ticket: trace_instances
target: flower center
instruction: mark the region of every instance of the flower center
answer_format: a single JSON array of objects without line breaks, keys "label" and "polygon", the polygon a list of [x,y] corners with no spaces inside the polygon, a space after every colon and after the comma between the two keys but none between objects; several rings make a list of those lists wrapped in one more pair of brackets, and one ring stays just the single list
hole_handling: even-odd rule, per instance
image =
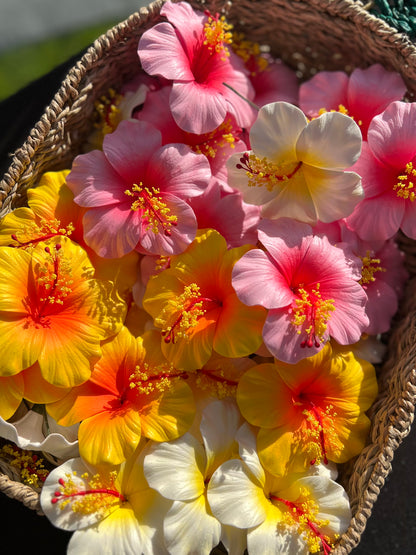
[{"label": "flower center", "polygon": [[[203,135],[197,136],[200,142],[192,144],[195,137],[193,134],[189,134],[190,138],[190,146],[195,153],[203,154],[208,158],[212,159],[216,157],[218,151],[226,146],[235,147],[235,141],[240,139],[242,131],[240,128],[234,128],[231,118],[227,117],[216,129],[209,133]],[[204,137],[204,141],[200,139]]]},{"label": "flower center", "polygon": [[213,17],[208,10],[204,13],[208,16],[208,19],[204,26],[204,39],[203,44],[208,47],[208,48],[212,54],[216,53],[220,53],[229,58],[230,54],[226,45],[231,44],[232,42],[232,35],[231,30],[233,26],[226,21],[225,16],[220,17],[218,13]]},{"label": "flower center", "polygon": [[14,243],[9,245],[10,247],[27,249],[42,241],[46,241],[57,236],[70,236],[75,228],[71,222],[65,227],[61,226],[61,222],[57,219],[49,220],[41,219],[38,223],[34,222],[23,225],[16,233],[11,235],[11,237]]},{"label": "flower center", "polygon": [[416,174],[416,169],[414,169],[411,161],[406,166],[402,175],[397,176],[398,182],[394,185],[393,189],[396,193],[397,197],[405,199],[409,199],[412,203],[415,199],[414,183],[413,181]]},{"label": "flower center", "polygon": [[329,525],[329,521],[319,520],[317,516],[319,509],[318,505],[314,502],[306,488],[302,488],[300,497],[294,502],[282,498],[272,494],[269,496],[270,500],[284,505],[288,510],[284,512],[283,521],[290,526],[296,526],[300,535],[303,534],[307,543],[310,553],[317,553],[323,550],[324,555],[329,555],[333,546],[330,542],[330,538],[319,531],[319,528]]},{"label": "flower center", "polygon": [[184,292],[174,299],[169,300],[167,304],[163,309],[159,317],[155,318],[155,324],[163,330],[162,334],[166,343],[174,343],[179,338],[189,338],[190,333],[197,325],[200,318],[209,310],[217,306],[221,306],[221,301],[207,297],[201,296],[199,287],[196,283],[192,283],[184,287]]},{"label": "flower center", "polygon": [[282,184],[287,182],[296,175],[302,165],[301,161],[287,163],[278,165],[271,162],[266,158],[259,159],[255,154],[244,153],[236,167],[245,171],[248,178],[248,187],[261,186],[265,186],[271,192],[276,186],[281,187]]},{"label": "flower center", "polygon": [[100,97],[100,99],[96,101],[95,108],[98,114],[100,121],[95,124],[95,125],[101,132],[103,136],[114,131],[122,118],[121,111],[118,106],[123,98],[121,94],[116,93],[114,89],[110,88],[108,92],[108,96],[104,95]]},{"label": "flower center", "polygon": [[314,346],[318,348],[323,340],[331,314],[335,310],[334,299],[323,299],[320,292],[320,283],[318,282],[313,290],[307,291],[302,283],[293,290],[297,296],[293,303],[291,308],[292,318],[292,324],[299,328],[296,333],[301,334],[303,330],[307,337],[301,342],[301,348]]},{"label": "flower center", "polygon": [[261,49],[259,44],[245,39],[244,34],[234,32],[232,36],[232,48],[236,55],[238,55],[243,61],[246,67],[250,71],[251,77],[266,70],[269,65],[267,58],[262,55]]},{"label": "flower center", "polygon": [[362,267],[362,276],[359,282],[362,285],[364,285],[375,281],[377,279],[373,276],[377,272],[384,272],[387,270],[380,265],[381,261],[377,258],[372,258],[369,249],[366,253],[366,256],[360,258],[363,264]]},{"label": "flower center", "polygon": [[87,472],[80,477],[87,481],[88,489],[83,489],[80,484],[75,483],[73,476],[77,476],[75,471],[73,475],[69,474],[66,475],[67,479],[59,478],[60,488],[54,492],[54,496],[51,501],[54,504],[59,502],[61,511],[70,503],[72,511],[86,515],[98,512],[101,513],[107,513],[112,509],[118,507],[127,500],[121,493],[114,488],[114,483],[116,476],[115,472],[110,474],[109,483],[103,483],[101,478],[98,474],[90,478]]},{"label": "flower center", "polygon": [[36,305],[31,307],[31,316],[34,321],[43,325],[47,325],[45,316],[55,310],[57,305],[62,306],[66,297],[71,293],[73,281],[72,278],[72,269],[69,260],[61,252],[61,244],[56,244],[53,253],[48,246],[44,249],[48,256],[47,256],[43,265],[39,265],[36,269],[37,274],[36,278],[38,293],[38,302],[31,300]]},{"label": "flower center", "polygon": [[160,189],[153,187],[144,187],[141,181],[139,185],[135,184],[131,188],[124,191],[127,196],[135,198],[131,204],[131,211],[141,211],[141,216],[146,223],[146,231],[150,230],[157,235],[161,228],[166,236],[170,236],[172,226],[177,226],[177,216],[172,214],[170,208],[164,203],[160,193]]},{"label": "flower center", "polygon": [[157,392],[162,393],[166,390],[171,388],[173,380],[179,378],[187,379],[188,375],[187,372],[176,372],[174,367],[168,363],[160,365],[152,369],[148,364],[144,362],[134,370],[129,377],[129,388],[141,394],[148,395],[156,391]]}]

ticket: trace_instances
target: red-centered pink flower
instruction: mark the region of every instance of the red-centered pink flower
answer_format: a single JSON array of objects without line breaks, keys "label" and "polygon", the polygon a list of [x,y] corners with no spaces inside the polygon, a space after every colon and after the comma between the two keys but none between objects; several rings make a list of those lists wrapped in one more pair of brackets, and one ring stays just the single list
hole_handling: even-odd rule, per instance
[{"label": "red-centered pink flower", "polygon": [[168,2],[161,8],[161,15],[166,17],[168,22],[159,23],[143,34],[139,42],[138,52],[143,69],[150,75],[158,75],[173,81],[170,97],[170,107],[176,123],[186,131],[197,134],[208,133],[218,127],[224,120],[227,112],[233,114],[241,127],[247,127],[253,122],[253,111],[247,102],[230,89],[227,84],[245,98],[253,99],[253,90],[243,62],[231,49],[232,38],[231,27],[225,20],[223,16],[206,14],[193,10],[191,6],[184,2],[174,3]]},{"label": "red-centered pink flower", "polygon": [[229,247],[237,247],[247,244],[255,245],[257,242],[257,228],[260,218],[260,207],[248,204],[243,201],[240,193],[236,191],[229,194],[222,192],[218,182],[213,180],[203,195],[193,198],[189,202],[196,216],[199,229],[210,228],[217,230],[226,240]]},{"label": "red-centered pink flower", "polygon": [[340,71],[321,71],[300,86],[299,99],[300,107],[310,117],[317,117],[321,111],[341,111],[354,118],[361,130],[365,140],[369,125],[374,116],[381,113],[392,101],[401,100],[406,91],[406,86],[401,76],[396,72],[388,71],[378,63],[365,69],[356,68],[350,76]]},{"label": "red-centered pink flower", "polygon": [[359,282],[361,275],[361,260],[353,255],[346,246],[333,247],[326,238],[313,236],[311,227],[306,224],[283,218],[276,221],[263,220],[259,226],[259,240],[264,248],[249,251],[234,265],[232,283],[240,300],[250,306],[259,304],[269,310],[263,330],[264,344],[276,358],[284,362],[293,363],[320,351],[331,335],[339,344],[346,345],[358,341],[362,332],[368,325],[368,318],[365,313],[366,295]]},{"label": "red-centered pink flower", "polygon": [[368,141],[364,142],[361,156],[352,168],[361,175],[365,198],[356,206],[354,211],[347,219],[347,223],[363,240],[385,240],[393,237],[399,228],[410,238],[416,238],[416,197],[414,186],[416,175],[416,103],[397,102],[390,103],[387,109],[372,120],[368,133]]},{"label": "red-centered pink flower", "polygon": [[241,152],[247,149],[245,133],[236,122],[235,117],[231,114],[227,113],[223,122],[213,130],[208,133],[200,134],[189,133],[180,128],[175,121],[170,110],[169,101],[172,86],[165,86],[160,89],[148,93],[142,110],[137,113],[136,118],[152,124],[162,133],[162,144],[177,143],[182,143],[187,145],[196,153],[205,155],[210,163],[212,175],[226,179],[226,170],[225,165],[228,158],[233,152]]},{"label": "red-centered pink flower", "polygon": [[161,136],[159,131],[151,125],[144,122],[130,120],[121,122],[115,132],[105,136],[103,143],[103,152],[96,150],[76,157],[67,180],[68,185],[74,193],[76,203],[88,209],[83,217],[84,237],[87,244],[101,256],[109,258],[120,257],[132,251],[138,246],[154,254],[170,254],[182,252],[193,239],[196,232],[196,221],[193,211],[186,202],[186,198],[201,195],[211,179],[210,167],[206,157],[192,152],[190,148],[182,144],[161,145]]},{"label": "red-centered pink flower", "polygon": [[102,344],[102,356],[95,366],[90,380],[78,387],[72,389],[63,399],[47,406],[48,413],[61,425],[68,426],[81,422],[78,433],[80,455],[91,464],[120,464],[133,453],[142,436],[158,441],[170,441],[185,433],[190,427],[194,419],[195,407],[191,390],[183,379],[183,372],[176,371],[161,354],[158,334],[152,331],[139,338],[135,338],[124,326],[119,334],[111,340]]}]

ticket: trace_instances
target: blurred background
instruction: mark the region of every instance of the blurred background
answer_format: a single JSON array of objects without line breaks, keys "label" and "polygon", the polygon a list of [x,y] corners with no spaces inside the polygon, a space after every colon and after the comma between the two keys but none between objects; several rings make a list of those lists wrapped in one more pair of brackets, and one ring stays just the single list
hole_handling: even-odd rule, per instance
[{"label": "blurred background", "polygon": [[149,2],[144,0],[0,0],[0,101],[8,97],[32,81],[48,72],[85,48],[101,34]]}]

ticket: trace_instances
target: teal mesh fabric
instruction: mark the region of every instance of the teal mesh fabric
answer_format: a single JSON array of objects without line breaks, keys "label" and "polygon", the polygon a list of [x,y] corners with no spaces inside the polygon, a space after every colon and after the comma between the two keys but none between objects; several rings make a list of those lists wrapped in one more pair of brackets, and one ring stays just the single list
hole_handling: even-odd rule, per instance
[{"label": "teal mesh fabric", "polygon": [[407,34],[410,38],[415,39],[416,37],[416,0],[373,0],[369,9],[370,13],[382,19],[391,26],[395,28],[399,31]]}]

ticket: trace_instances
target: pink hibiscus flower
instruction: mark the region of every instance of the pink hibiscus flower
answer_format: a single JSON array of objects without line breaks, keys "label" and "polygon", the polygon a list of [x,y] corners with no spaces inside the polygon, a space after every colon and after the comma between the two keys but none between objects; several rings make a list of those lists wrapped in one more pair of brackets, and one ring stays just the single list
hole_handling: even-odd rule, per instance
[{"label": "pink hibiscus flower", "polygon": [[143,108],[134,116],[139,120],[153,124],[162,133],[162,144],[175,143],[183,143],[188,145],[194,152],[205,155],[210,163],[212,174],[225,181],[227,174],[225,165],[227,160],[232,153],[245,151],[248,145],[243,141],[245,133],[237,124],[233,115],[227,114],[223,122],[215,129],[209,133],[201,134],[188,133],[179,127],[173,117],[169,107],[169,98],[173,86],[165,86],[160,89],[148,92]]},{"label": "pink hibiscus flower", "polygon": [[346,246],[335,247],[324,237],[313,236],[309,225],[285,218],[274,221],[264,220],[260,223],[258,234],[264,250],[254,249],[246,253],[233,267],[232,283],[240,300],[247,305],[261,305],[269,310],[263,330],[264,343],[271,353],[279,360],[290,363],[295,363],[320,351],[331,335],[341,345],[348,345],[358,341],[364,328],[368,325],[368,318],[365,313],[366,295],[359,282],[361,275],[361,261],[352,255]]},{"label": "pink hibiscus flower", "polygon": [[88,209],[83,217],[84,241],[102,257],[115,258],[123,256],[136,248],[155,254],[168,255],[180,253],[194,240],[197,228],[196,217],[185,199],[202,194],[212,176],[206,156],[193,153],[187,145],[179,144],[161,145],[161,134],[156,128],[144,122],[128,120],[121,122],[114,133],[104,136],[103,151],[96,150],[76,157],[71,170],[67,177],[67,184],[74,194],[74,202]]},{"label": "pink hibiscus flower", "polygon": [[139,42],[138,52],[143,69],[150,75],[158,75],[173,81],[170,97],[170,107],[176,123],[183,129],[191,133],[200,134],[212,131],[224,121],[227,112],[233,114],[241,127],[248,127],[253,120],[253,111],[249,104],[224,84],[229,85],[245,98],[253,99],[253,90],[243,62],[229,47],[232,41],[231,26],[227,24],[223,17],[207,15],[193,10],[191,6],[184,2],[175,3],[168,2],[161,8],[161,15],[167,18],[168,22],[159,23],[143,34]]},{"label": "pink hibiscus flower", "polygon": [[375,64],[365,69],[355,69],[349,77],[345,72],[337,71],[332,72],[326,71],[319,72],[308,81],[300,85],[300,107],[310,117],[316,117],[322,109],[326,111],[337,110],[346,111],[359,125],[364,139],[366,139],[369,125],[374,116],[381,113],[392,101],[401,100],[406,90],[406,86],[399,73],[388,71],[379,64]]},{"label": "pink hibiscus flower", "polygon": [[373,119],[368,132],[368,142],[364,142],[361,156],[352,169],[361,175],[365,197],[355,208],[353,212],[347,219],[347,223],[364,241],[385,240],[393,237],[399,228],[410,238],[416,239],[416,198],[414,186],[416,171],[416,103],[406,103],[397,101],[390,104],[384,112]]}]

